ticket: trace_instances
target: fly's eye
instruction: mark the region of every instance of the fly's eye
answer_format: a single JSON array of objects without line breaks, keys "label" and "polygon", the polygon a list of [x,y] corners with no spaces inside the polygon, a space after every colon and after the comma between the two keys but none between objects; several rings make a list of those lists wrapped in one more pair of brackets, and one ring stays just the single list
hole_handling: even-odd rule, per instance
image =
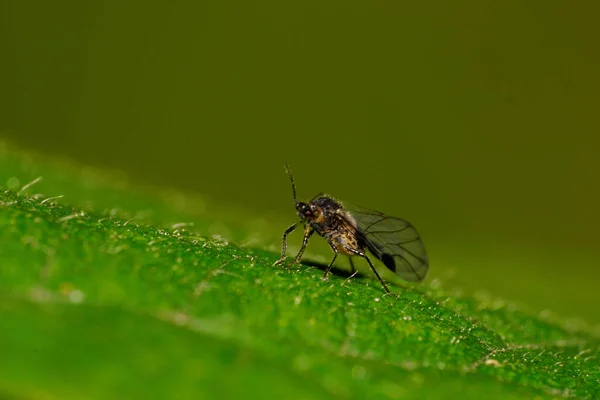
[{"label": "fly's eye", "polygon": [[299,210],[302,214],[306,216],[310,216],[312,213],[310,206],[309,206],[306,204],[302,204]]}]

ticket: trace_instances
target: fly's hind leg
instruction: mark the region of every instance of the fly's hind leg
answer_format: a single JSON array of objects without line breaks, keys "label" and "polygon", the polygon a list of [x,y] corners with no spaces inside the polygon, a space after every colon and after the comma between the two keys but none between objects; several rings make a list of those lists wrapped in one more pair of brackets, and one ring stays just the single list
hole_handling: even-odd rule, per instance
[{"label": "fly's hind leg", "polygon": [[351,253],[366,259],[370,267],[384,288],[388,294],[392,294],[392,293],[382,279],[370,260],[366,254],[364,253],[351,248],[346,247],[346,250]]}]

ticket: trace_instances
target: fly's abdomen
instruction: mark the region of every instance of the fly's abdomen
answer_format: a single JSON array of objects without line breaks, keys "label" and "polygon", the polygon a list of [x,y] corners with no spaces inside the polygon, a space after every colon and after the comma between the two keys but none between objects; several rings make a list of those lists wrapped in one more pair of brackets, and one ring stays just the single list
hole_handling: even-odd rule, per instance
[{"label": "fly's abdomen", "polygon": [[330,242],[334,245],[336,249],[339,253],[351,256],[355,256],[357,252],[365,254],[364,253],[365,248],[358,239],[352,232],[336,232],[329,236]]}]

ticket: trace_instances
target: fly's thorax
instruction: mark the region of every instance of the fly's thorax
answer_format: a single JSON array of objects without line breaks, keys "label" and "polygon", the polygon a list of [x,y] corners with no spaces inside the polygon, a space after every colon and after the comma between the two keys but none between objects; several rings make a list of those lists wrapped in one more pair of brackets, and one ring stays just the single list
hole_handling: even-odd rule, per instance
[{"label": "fly's thorax", "polygon": [[342,206],[333,199],[326,197],[321,197],[309,202],[299,202],[296,204],[296,208],[301,219],[314,226],[318,226],[325,229],[335,221],[337,210],[342,209]]},{"label": "fly's thorax", "polygon": [[357,224],[353,216],[338,202],[328,197],[320,197],[308,203],[300,203],[298,209],[301,217],[320,235],[326,238],[340,253],[350,255],[356,255],[348,249],[360,252],[364,252],[365,248],[365,244],[361,234],[357,228]]}]

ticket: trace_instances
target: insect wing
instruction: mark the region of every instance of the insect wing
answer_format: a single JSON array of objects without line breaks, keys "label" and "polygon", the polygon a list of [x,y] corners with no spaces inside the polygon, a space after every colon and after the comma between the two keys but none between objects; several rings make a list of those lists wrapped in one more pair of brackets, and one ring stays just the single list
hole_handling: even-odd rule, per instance
[{"label": "insect wing", "polygon": [[359,208],[351,210],[351,214],[355,219],[357,226],[365,241],[368,249],[389,269],[407,281],[414,282],[422,281],[427,275],[429,268],[429,260],[423,243],[418,233],[412,224],[402,219],[385,215],[373,210]]}]

